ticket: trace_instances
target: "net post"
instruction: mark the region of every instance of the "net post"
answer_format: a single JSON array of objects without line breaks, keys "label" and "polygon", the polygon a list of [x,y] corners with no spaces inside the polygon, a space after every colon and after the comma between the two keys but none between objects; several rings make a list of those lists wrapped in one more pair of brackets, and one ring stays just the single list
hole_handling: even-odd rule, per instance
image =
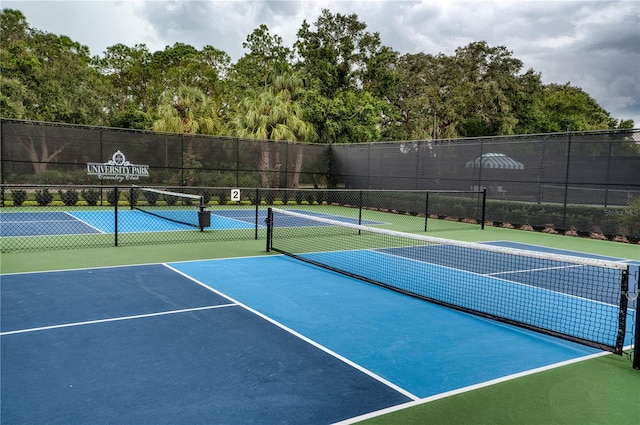
[{"label": "net post", "polygon": [[206,224],[203,218],[205,214],[205,210],[206,206],[204,202],[204,196],[201,196],[199,200],[199,206],[198,204],[199,212],[199,216],[198,218],[200,230],[202,233],[204,230],[205,224]]},{"label": "net post", "polygon": [[267,228],[266,243],[266,252],[270,252],[272,247],[273,222],[273,211],[271,207],[268,207],[267,212],[267,217],[265,221],[266,223]]},{"label": "net post", "polygon": [[486,205],[486,201],[487,189],[488,188],[484,187],[482,192],[482,196],[481,217],[481,230],[485,230]]}]

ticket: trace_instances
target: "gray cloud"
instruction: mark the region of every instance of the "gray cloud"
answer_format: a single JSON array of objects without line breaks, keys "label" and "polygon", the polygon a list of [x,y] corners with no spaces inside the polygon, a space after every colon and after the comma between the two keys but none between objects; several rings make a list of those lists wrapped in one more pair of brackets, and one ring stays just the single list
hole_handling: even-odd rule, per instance
[{"label": "gray cloud", "polygon": [[335,13],[355,13],[371,32],[379,32],[383,43],[402,54],[423,52],[452,54],[455,49],[483,39],[493,46],[504,46],[524,63],[524,70],[531,68],[541,73],[544,83],[570,83],[583,89],[617,119],[632,119],[640,127],[640,1],[572,1],[568,0],[544,1],[503,0],[489,1],[441,1],[435,0],[413,1],[184,1],[58,1],[4,0],[2,6],[22,10],[31,25],[48,32],[68,35],[73,39],[90,47],[92,54],[101,54],[107,47],[120,43],[130,45],[145,44],[152,50],[160,50],[179,41],[198,48],[211,45],[228,53],[234,61],[246,53],[241,45],[248,35],[261,24],[266,24],[272,33],[282,37],[285,45],[292,46],[303,20],[313,24],[324,7]]}]

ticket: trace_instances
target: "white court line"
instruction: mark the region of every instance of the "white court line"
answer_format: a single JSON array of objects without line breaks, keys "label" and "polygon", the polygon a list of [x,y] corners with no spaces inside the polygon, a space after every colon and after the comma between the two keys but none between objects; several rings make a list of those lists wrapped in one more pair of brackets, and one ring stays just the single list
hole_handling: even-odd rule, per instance
[{"label": "white court line", "polygon": [[341,421],[333,423],[332,425],[349,425],[386,414],[406,409],[438,400],[479,389],[487,387],[504,382],[550,370],[596,358],[612,354],[608,352],[601,352],[545,366],[521,372],[461,388],[430,396],[410,402],[389,407],[381,410],[368,413]]},{"label": "white court line", "polygon": [[571,268],[584,267],[583,265],[561,265],[563,266],[544,267],[528,269],[518,269],[503,271],[480,274],[486,276],[495,276],[503,274],[525,273],[542,271],[555,270],[567,269]]},{"label": "white court line", "polygon": [[232,303],[228,304],[202,307],[161,312],[137,315],[112,318],[88,321],[71,323],[42,327],[19,330],[3,332],[0,335],[1,336],[32,332],[55,329],[71,327],[110,322],[144,318],[190,312],[214,309],[235,306],[238,304]]},{"label": "white court line", "polygon": [[165,262],[163,265],[175,272],[185,277],[203,287],[219,295],[232,301],[239,306],[256,315],[278,327],[339,360],[358,370],[376,380],[406,396],[412,400],[419,400],[419,397],[402,388],[390,381],[384,378],[356,363],[313,340],[288,327],[272,318],[236,300],[208,285],[178,270]]},{"label": "white court line", "polygon": [[74,221],[78,221],[95,230],[102,234],[103,234],[107,233],[101,229],[100,229],[81,219],[75,216],[69,212],[65,212],[65,214],[66,214],[73,218]]}]

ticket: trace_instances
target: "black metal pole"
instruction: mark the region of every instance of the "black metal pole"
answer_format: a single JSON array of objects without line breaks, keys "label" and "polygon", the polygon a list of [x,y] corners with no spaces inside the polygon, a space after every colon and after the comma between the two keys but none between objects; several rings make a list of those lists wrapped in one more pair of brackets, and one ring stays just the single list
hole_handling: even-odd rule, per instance
[{"label": "black metal pole", "polygon": [[429,210],[429,192],[426,192],[425,211],[425,212],[424,231],[426,232],[427,231]]},{"label": "black metal pole", "polygon": [[118,245],[118,207],[119,193],[118,188],[116,185],[114,188],[115,203],[114,201],[114,243],[117,248]]},{"label": "black metal pole", "polygon": [[359,219],[358,224],[361,225],[362,223],[362,218],[363,200],[363,191],[361,190],[359,194]]},{"label": "black metal pole", "polygon": [[484,230],[485,226],[486,210],[486,205],[487,189],[485,186],[483,189],[482,203],[481,220],[481,230]]},{"label": "black metal pole", "polygon": [[567,156],[566,160],[565,181],[565,185],[563,205],[563,230],[568,230],[566,221],[567,211],[568,194],[569,186],[570,167],[571,145],[571,134],[570,127],[567,128],[568,136],[567,146],[566,153]]},{"label": "black metal pole", "polygon": [[[636,298],[636,313],[635,329],[633,353],[633,369],[640,370],[640,312],[638,306],[640,299]],[[636,291],[636,297],[638,296],[638,291],[640,291],[640,287]]]},{"label": "black metal pole", "polygon": [[202,217],[205,213],[206,204],[204,202],[204,196],[200,197],[199,208],[199,221],[200,231],[203,232],[205,223]]},{"label": "black metal pole", "polygon": [[271,207],[268,207],[267,214],[266,223],[267,227],[266,244],[266,252],[270,252],[272,247],[272,243],[273,221],[273,212]]},{"label": "black metal pole", "polygon": [[255,197],[255,222],[254,239],[256,240],[258,239],[259,217],[260,194],[259,188],[256,188]]}]

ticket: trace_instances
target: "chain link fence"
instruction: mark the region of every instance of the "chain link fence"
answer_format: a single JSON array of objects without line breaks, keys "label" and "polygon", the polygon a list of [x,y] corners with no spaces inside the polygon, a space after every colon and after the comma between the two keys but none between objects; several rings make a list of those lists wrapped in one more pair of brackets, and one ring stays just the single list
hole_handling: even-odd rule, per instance
[{"label": "chain link fence", "polygon": [[267,206],[276,206],[354,223],[385,227],[408,232],[477,229],[482,227],[484,192],[371,191],[367,190],[283,189],[200,187],[164,187],[144,188],[136,186],[56,185],[1,185],[2,207],[0,211],[0,252],[33,250],[100,247],[151,244],[245,240],[264,238]]},{"label": "chain link fence", "polygon": [[488,224],[624,241],[637,242],[640,238],[640,130],[574,133],[451,140],[392,142],[340,146],[332,148],[332,185],[349,188],[410,189],[433,190],[475,190],[487,188],[487,218]]},{"label": "chain link fence", "polygon": [[[422,191],[477,192],[487,189],[486,222],[494,225],[591,236],[637,243],[640,235],[640,130],[625,130],[446,140],[430,140],[341,145],[303,144],[207,136],[164,134],[151,132],[1,119],[0,123],[1,143],[0,177],[5,185],[64,185],[97,186],[103,193],[109,186],[134,184],[163,187],[175,187],[184,192],[197,187],[222,188],[262,188],[270,190],[285,203],[295,202],[295,190],[322,191],[341,189],[345,190],[418,192]],[[430,215],[418,206],[424,201],[415,195],[412,201],[396,196],[395,205],[384,204],[391,211]],[[120,175],[109,173],[107,168],[128,165],[139,167],[139,174]],[[433,214],[439,217],[457,217],[458,213],[444,211]],[[381,208],[364,196],[364,208]],[[469,220],[477,220],[476,214],[465,214]],[[461,210],[460,202],[453,202],[452,208]]]}]

